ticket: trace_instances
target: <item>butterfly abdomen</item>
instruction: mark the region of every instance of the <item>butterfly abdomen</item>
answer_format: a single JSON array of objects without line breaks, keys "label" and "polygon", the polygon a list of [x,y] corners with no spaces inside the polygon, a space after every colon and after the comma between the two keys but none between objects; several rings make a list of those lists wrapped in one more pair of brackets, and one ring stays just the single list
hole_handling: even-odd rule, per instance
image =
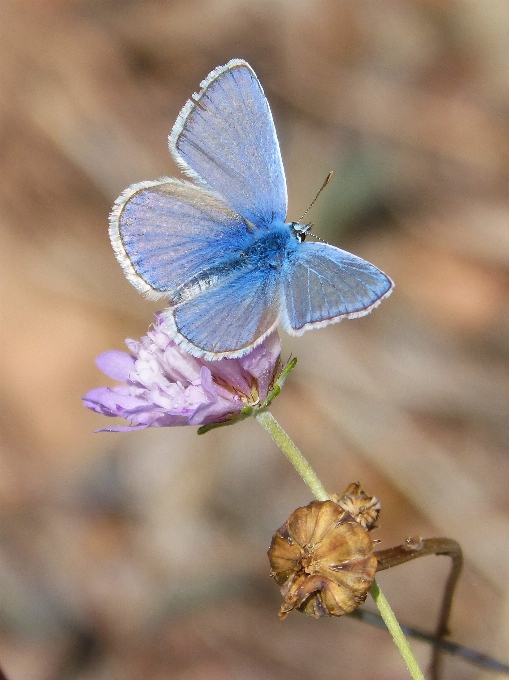
[{"label": "butterfly abdomen", "polygon": [[211,267],[204,269],[176,289],[169,299],[169,305],[173,307],[185,302],[193,299],[205,291],[224,283],[228,276],[232,278],[240,271],[244,270],[244,264],[241,259],[237,258],[228,260]]}]

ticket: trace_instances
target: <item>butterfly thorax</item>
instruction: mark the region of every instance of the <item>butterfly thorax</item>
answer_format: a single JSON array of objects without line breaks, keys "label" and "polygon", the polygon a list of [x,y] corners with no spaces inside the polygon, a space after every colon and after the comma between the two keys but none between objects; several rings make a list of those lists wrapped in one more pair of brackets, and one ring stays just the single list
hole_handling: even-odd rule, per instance
[{"label": "butterfly thorax", "polygon": [[282,268],[289,255],[299,244],[299,238],[292,224],[281,223],[273,223],[269,229],[260,229],[249,234],[249,239],[245,241],[242,248],[236,252],[226,253],[224,257],[211,263],[176,289],[169,299],[169,305],[173,307],[195,298],[202,293],[219,285],[224,285],[228,279],[235,280],[239,274],[254,270],[276,271]]},{"label": "butterfly thorax", "polygon": [[260,230],[259,236],[257,233],[255,240],[248,244],[241,254],[244,265],[248,264],[256,268],[265,267],[270,267],[276,269],[280,269],[289,251],[294,249],[298,242],[292,225],[281,222],[280,224],[272,224],[269,230]]}]

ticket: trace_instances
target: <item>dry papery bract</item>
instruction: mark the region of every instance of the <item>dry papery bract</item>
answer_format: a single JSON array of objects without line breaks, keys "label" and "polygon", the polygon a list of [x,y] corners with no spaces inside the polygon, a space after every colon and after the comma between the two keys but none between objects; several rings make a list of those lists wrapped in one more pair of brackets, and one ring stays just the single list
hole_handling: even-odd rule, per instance
[{"label": "dry papery bract", "polygon": [[346,494],[350,496],[346,505],[368,505],[371,509],[370,515],[377,515],[370,523],[362,512],[357,513],[357,519],[336,501],[314,501],[304,507],[297,508],[275,534],[268,552],[272,576],[280,587],[284,599],[278,615],[282,620],[293,608],[315,618],[323,616],[340,616],[351,612],[364,602],[371,587],[377,568],[377,560],[373,552],[374,542],[365,526],[372,526],[379,512],[372,509],[379,504],[378,499],[372,499],[364,494],[357,483],[348,487]]}]

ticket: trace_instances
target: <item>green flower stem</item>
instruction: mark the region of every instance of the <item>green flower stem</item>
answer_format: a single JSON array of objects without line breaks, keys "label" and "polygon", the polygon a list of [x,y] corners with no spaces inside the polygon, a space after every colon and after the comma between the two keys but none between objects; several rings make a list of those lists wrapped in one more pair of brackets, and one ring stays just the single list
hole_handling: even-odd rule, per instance
[{"label": "green flower stem", "polygon": [[388,602],[381,590],[376,580],[372,584],[370,592],[389,631],[410,673],[411,677],[415,680],[424,680],[424,676],[418,665],[414,655]]},{"label": "green flower stem", "polygon": [[[324,501],[329,499],[329,495],[311,467],[299,450],[274,418],[271,413],[264,409],[260,409],[254,413],[255,419],[269,434],[287,457],[309,488],[317,500]],[[425,680],[411,649],[390,606],[375,580],[371,589],[371,594],[390,633],[403,658],[413,680]]]},{"label": "green flower stem", "polygon": [[316,474],[302,454],[269,411],[261,409],[254,413],[254,417],[258,422],[269,434],[287,457],[296,470],[310,489],[316,499],[322,501],[329,500],[329,495],[316,475]]}]

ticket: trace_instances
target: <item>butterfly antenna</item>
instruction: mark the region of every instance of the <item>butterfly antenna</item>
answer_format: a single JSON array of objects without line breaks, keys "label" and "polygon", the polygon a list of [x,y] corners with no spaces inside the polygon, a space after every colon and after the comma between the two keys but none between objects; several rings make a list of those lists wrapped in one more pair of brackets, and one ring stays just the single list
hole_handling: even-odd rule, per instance
[{"label": "butterfly antenna", "polygon": [[309,230],[305,233],[310,236],[311,236],[315,239],[323,243],[327,244],[327,241],[318,236],[310,231],[314,225],[312,222],[309,226]]},{"label": "butterfly antenna", "polygon": [[307,209],[301,217],[298,222],[301,223],[303,219],[315,203],[321,193],[325,187],[326,187],[330,180],[333,174],[333,171],[330,171],[328,175],[322,185],[315,197]]}]

